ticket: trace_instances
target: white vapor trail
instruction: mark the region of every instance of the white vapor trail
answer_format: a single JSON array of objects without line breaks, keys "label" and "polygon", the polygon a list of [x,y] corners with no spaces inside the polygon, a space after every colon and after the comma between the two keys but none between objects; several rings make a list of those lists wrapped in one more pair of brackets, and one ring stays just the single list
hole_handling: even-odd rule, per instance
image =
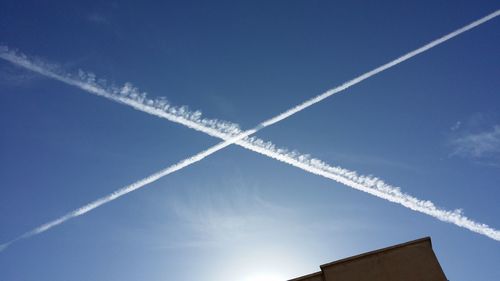
[{"label": "white vapor trail", "polygon": [[463,27],[456,30],[429,43],[402,56],[363,74],[341,85],[329,90],[324,93],[306,101],[284,112],[283,113],[264,122],[261,124],[265,127],[280,121],[310,106],[323,100],[332,95],[342,91],[358,83],[407,60],[436,46],[445,42],[494,18],[500,15],[500,9],[490,14]]},{"label": "white vapor trail", "polygon": [[157,172],[131,184],[115,191],[108,195],[100,198],[66,214],[57,219],[44,224],[20,236],[15,239],[1,245],[0,246],[0,252],[5,249],[13,243],[23,239],[28,238],[46,231],[71,219],[82,215],[100,206],[147,185],[154,182],[163,177],[186,167],[201,160],[210,155],[230,145],[231,141],[224,141],[212,147],[186,159],[182,160],[177,163]]},{"label": "white vapor trail", "polygon": [[101,205],[137,189],[162,177],[196,162],[217,151],[234,143],[253,151],[302,169],[308,172],[328,178],[353,188],[404,206],[408,208],[473,231],[491,238],[500,242],[500,231],[492,228],[487,225],[476,222],[464,216],[460,210],[449,211],[436,206],[430,201],[419,199],[400,191],[399,187],[394,187],[375,177],[359,175],[353,171],[329,165],[321,160],[306,155],[280,148],[269,142],[250,136],[261,129],[280,121],[334,94],[344,90],[364,80],[423,52],[500,15],[500,9],[493,13],[425,45],[396,59],[309,100],[263,122],[252,129],[242,132],[236,124],[219,120],[202,118],[199,111],[192,112],[185,107],[175,107],[171,105],[163,98],[153,100],[147,98],[145,93],[141,93],[129,83],[120,88],[113,86],[106,86],[106,80],[97,80],[94,74],[80,71],[77,77],[62,73],[55,67],[50,66],[40,61],[33,60],[4,46],[0,46],[0,58],[43,75],[77,87],[93,94],[104,97],[130,106],[136,109],[186,126],[224,140],[224,141],[200,153],[91,203],[56,220],[43,225],[23,235],[8,243],[0,245],[0,251],[15,241],[41,233],[72,218],[83,214]]}]

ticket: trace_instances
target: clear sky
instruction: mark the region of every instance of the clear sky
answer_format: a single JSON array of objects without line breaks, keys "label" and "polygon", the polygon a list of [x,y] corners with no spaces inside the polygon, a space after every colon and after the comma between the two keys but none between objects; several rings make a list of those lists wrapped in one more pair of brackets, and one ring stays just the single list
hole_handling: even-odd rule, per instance
[{"label": "clear sky", "polygon": [[[317,271],[319,264],[429,235],[447,278],[453,281],[480,280],[500,280],[500,242],[276,161],[237,146],[230,146],[195,164],[44,233],[18,242],[0,254],[0,280],[74,280],[279,281]],[[101,1],[3,1],[0,5],[0,43],[52,63],[69,74],[84,70],[119,86],[129,81],[153,98],[164,96],[172,103],[203,111],[204,116],[236,122],[245,129],[498,9],[498,1],[237,1],[121,1],[105,3]],[[497,18],[264,130],[256,135],[280,146],[310,154],[326,162],[380,178],[406,192],[450,210],[461,208],[468,217],[500,229],[500,51],[500,22]],[[0,60],[0,244],[102,196],[216,144],[220,140],[99,97]]]}]

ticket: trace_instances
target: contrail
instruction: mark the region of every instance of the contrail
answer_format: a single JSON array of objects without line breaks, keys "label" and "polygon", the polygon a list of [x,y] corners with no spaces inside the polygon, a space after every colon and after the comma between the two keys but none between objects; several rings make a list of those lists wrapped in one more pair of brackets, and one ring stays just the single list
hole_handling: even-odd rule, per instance
[{"label": "contrail", "polygon": [[161,178],[186,167],[201,160],[210,155],[232,144],[232,141],[224,141],[201,152],[155,173],[131,184],[119,189],[108,195],[100,198],[64,215],[59,218],[44,224],[4,244],[0,245],[0,252],[2,251],[12,244],[20,240],[25,239],[44,232],[71,219],[82,215],[109,202],[156,181]]},{"label": "contrail", "polygon": [[381,72],[399,64],[417,55],[426,51],[451,39],[492,19],[500,15],[500,9],[490,14],[463,27],[456,30],[429,43],[394,60],[378,67],[355,78],[341,85],[329,90],[324,93],[306,101],[284,112],[283,113],[264,122],[261,124],[265,127],[280,121],[321,101],[334,94],[338,93],[375,75]]},{"label": "contrail", "polygon": [[[202,119],[199,111],[192,112],[185,107],[176,107],[171,105],[163,98],[153,100],[148,98],[146,93],[141,93],[129,83],[120,88],[113,86],[105,88],[105,80],[96,80],[95,74],[80,71],[77,79],[67,74],[57,72],[56,68],[37,61],[33,61],[24,55],[11,51],[5,46],[0,46],[0,58],[40,74],[80,88],[95,95],[102,96],[117,102],[129,105],[138,110],[144,111],[216,137],[222,138],[220,131],[236,136],[242,132],[236,124],[224,121],[211,119]],[[400,57],[378,67],[302,103],[284,112],[261,123],[249,131],[253,130],[252,134],[263,128],[267,127],[291,116],[329,97],[361,82],[377,74],[447,41],[500,15],[500,10],[496,11],[433,41]],[[209,129],[216,129],[215,132]]]},{"label": "contrail", "polygon": [[[289,152],[283,149],[276,149],[274,144],[269,142],[267,143],[254,138],[255,142],[238,142],[238,144],[246,148],[314,174],[330,179],[350,187],[403,206],[408,208],[431,216],[445,222],[451,223],[477,233],[484,235],[497,241],[500,241],[500,231],[490,227],[488,225],[476,222],[466,217],[460,209],[451,211],[438,207],[431,201],[419,199],[403,192],[399,188],[386,183],[382,180],[376,177],[360,175],[357,172],[339,167],[332,166],[318,159],[296,152]],[[261,143],[257,146],[255,143]]]},{"label": "contrail", "polygon": [[217,120],[201,119],[201,112],[191,112],[185,107],[172,107],[163,99],[152,100],[146,98],[146,93],[140,93],[130,83],[121,88],[111,87],[105,89],[103,81],[96,81],[96,75],[80,72],[78,80],[66,74],[60,74],[43,63],[30,60],[24,55],[11,51],[6,47],[0,47],[0,57],[15,64],[100,96],[129,105],[136,109],[176,122],[225,140],[213,147],[178,163],[133,184],[95,201],[56,220],[43,225],[7,243],[0,246],[0,252],[13,242],[41,233],[72,218],[83,214],[101,205],[139,188],[162,177],[196,162],[217,151],[234,143],[254,151],[310,172],[336,181],[351,187],[437,218],[443,221],[452,223],[500,241],[500,232],[484,224],[474,222],[463,215],[460,210],[450,211],[439,208],[429,201],[421,200],[401,192],[399,188],[386,184],[380,179],[369,176],[362,176],[352,171],[338,167],[333,167],[319,160],[294,152],[289,152],[285,149],[276,149],[274,144],[255,138],[247,138],[252,134],[265,127],[269,126],[286,118],[328,97],[360,82],[382,71],[387,69],[500,15],[500,10],[438,39],[420,48],[364,74],[301,104],[277,116],[267,120],[252,129],[242,133],[236,124]]}]

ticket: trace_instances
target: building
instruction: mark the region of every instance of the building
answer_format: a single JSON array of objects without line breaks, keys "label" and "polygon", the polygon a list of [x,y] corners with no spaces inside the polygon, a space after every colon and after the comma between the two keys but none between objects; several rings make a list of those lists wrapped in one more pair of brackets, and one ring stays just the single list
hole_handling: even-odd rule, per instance
[{"label": "building", "polygon": [[293,279],[288,281],[392,281],[446,281],[447,279],[439,263],[433,250],[430,237],[424,238],[389,247],[328,263],[320,266],[321,271]]}]

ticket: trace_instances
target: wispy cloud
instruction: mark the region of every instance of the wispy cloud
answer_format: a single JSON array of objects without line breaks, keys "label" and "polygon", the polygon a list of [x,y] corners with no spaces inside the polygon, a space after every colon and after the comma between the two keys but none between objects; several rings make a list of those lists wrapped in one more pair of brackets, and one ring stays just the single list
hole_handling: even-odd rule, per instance
[{"label": "wispy cloud", "polygon": [[499,116],[497,112],[478,112],[460,121],[456,121],[459,126],[453,126],[449,133],[446,144],[449,149],[449,157],[466,159],[472,163],[484,166],[500,167],[500,129]]},{"label": "wispy cloud", "polygon": [[491,129],[476,133],[468,133],[464,135],[452,139],[451,144],[453,148],[452,156],[457,156],[476,159],[482,159],[495,158],[500,157],[500,125],[495,125]]},{"label": "wispy cloud", "polygon": [[94,74],[80,72],[77,78],[69,74],[61,73],[56,69],[48,68],[43,64],[32,61],[27,57],[0,45],[0,58],[70,85],[78,87],[86,91],[132,107],[139,110],[155,115],[222,139],[224,141],[198,154],[167,168],[129,186],[121,189],[110,195],[97,200],[58,219],[43,225],[2,246],[4,248],[15,241],[36,235],[64,222],[87,212],[171,173],[194,163],[221,149],[234,143],[246,148],[307,171],[333,180],[355,189],[368,193],[391,202],[399,204],[411,209],[484,235],[500,242],[500,232],[484,224],[478,223],[464,216],[461,210],[449,211],[438,207],[433,203],[427,200],[421,200],[400,191],[399,187],[394,187],[375,177],[359,175],[353,171],[329,165],[322,161],[300,153],[276,147],[273,143],[249,136],[262,129],[278,122],[313,105],[334,94],[338,93],[379,73],[411,58],[500,15],[500,10],[493,13],[402,56],[396,59],[290,109],[274,117],[263,122],[252,129],[242,132],[236,124],[217,120],[203,119],[199,111],[191,112],[185,107],[173,107],[164,99],[149,99],[146,94],[140,92],[130,84],[120,87],[106,86],[106,81],[97,79]]},{"label": "wispy cloud", "polygon": [[450,129],[451,131],[455,131],[457,130],[461,127],[462,123],[461,121],[457,121],[453,126],[452,125]]},{"label": "wispy cloud", "polygon": [[173,241],[172,247],[209,247],[224,246],[230,243],[240,243],[246,241],[259,239],[280,229],[291,229],[291,223],[289,218],[293,215],[294,211],[288,208],[274,204],[262,198],[257,189],[234,186],[229,191],[219,192],[211,192],[204,190],[196,190],[184,198],[177,197],[169,201],[170,210],[176,217],[183,232],[191,234]]}]

